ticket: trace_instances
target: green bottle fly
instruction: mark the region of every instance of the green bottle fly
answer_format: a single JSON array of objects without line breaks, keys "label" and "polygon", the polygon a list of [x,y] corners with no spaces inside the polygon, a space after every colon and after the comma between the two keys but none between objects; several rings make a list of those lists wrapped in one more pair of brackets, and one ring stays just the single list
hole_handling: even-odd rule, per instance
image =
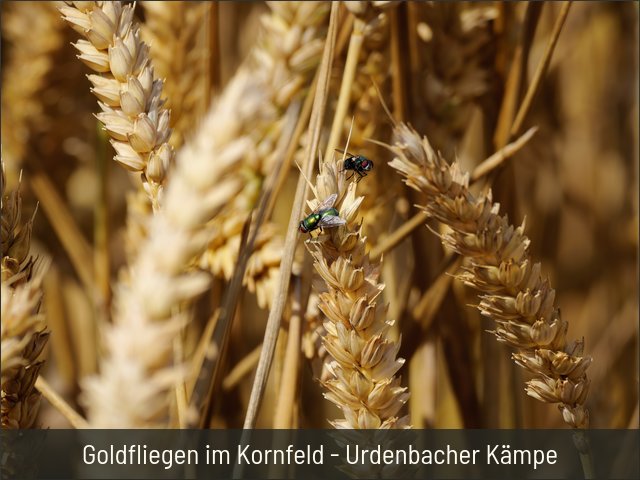
[{"label": "green bottle fly", "polygon": [[343,225],[347,222],[339,216],[339,212],[333,206],[337,198],[337,194],[333,194],[319,205],[317,209],[301,221],[299,225],[299,231],[303,233],[308,233],[319,228],[329,228]]}]

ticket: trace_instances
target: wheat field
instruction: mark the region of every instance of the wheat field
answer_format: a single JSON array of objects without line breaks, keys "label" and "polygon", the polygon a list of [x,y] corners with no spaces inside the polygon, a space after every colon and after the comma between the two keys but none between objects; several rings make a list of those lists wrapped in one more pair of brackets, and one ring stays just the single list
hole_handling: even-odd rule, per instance
[{"label": "wheat field", "polygon": [[638,4],[630,2],[84,2],[4,2],[2,8],[2,428],[638,428]]}]

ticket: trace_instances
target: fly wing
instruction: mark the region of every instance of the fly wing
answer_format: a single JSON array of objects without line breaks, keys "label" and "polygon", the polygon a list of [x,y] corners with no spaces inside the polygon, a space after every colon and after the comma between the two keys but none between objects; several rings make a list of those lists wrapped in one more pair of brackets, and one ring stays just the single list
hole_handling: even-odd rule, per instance
[{"label": "fly wing", "polygon": [[323,228],[328,228],[337,227],[346,224],[346,220],[343,219],[337,216],[329,215],[324,215],[319,222],[319,226]]},{"label": "fly wing", "polygon": [[328,197],[316,208],[315,212],[318,212],[332,208],[335,203],[337,199],[337,194],[335,193]]}]

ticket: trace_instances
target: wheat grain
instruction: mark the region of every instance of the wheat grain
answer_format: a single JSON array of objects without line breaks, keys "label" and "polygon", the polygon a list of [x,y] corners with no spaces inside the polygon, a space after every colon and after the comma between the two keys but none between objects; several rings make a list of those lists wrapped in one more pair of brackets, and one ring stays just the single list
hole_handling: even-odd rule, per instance
[{"label": "wheat grain", "polygon": [[356,196],[356,182],[347,185],[339,160],[322,164],[314,190],[316,198],[308,204],[312,210],[323,200],[333,194],[337,195],[336,209],[347,223],[315,239],[307,241],[307,246],[314,258],[314,268],[324,282],[319,298],[319,309],[326,315],[324,345],[333,360],[327,365],[332,377],[323,382],[328,391],[324,396],[341,408],[345,417],[331,422],[336,428],[370,429],[387,428],[403,428],[408,426],[408,417],[397,417],[398,413],[410,395],[395,375],[405,362],[397,357],[400,343],[392,340],[388,334],[393,322],[384,319],[386,308],[380,297],[384,285],[378,282],[380,263],[371,261],[365,251],[367,241],[362,235],[362,225],[358,222],[359,208],[363,198]]},{"label": "wheat grain", "polygon": [[[388,54],[389,22],[384,8],[390,2],[346,2],[345,5],[356,18],[347,56],[341,59],[345,64],[336,70],[342,71],[341,85],[332,85],[332,89],[340,91],[331,133],[327,147],[327,155],[333,155],[332,146],[343,137],[349,137],[349,149],[357,155],[363,155],[371,159],[377,158],[378,147],[367,140],[371,138],[385,138],[389,131],[383,127],[386,122],[378,95],[378,87],[386,92],[390,75]],[[364,199],[359,209],[368,241],[375,241],[380,233],[387,227],[394,210],[386,208],[390,200],[399,195],[401,184],[392,177],[381,175],[374,175],[358,185]],[[303,341],[304,354],[311,361],[315,376],[322,380],[328,378],[327,353],[321,341],[324,331],[321,316],[317,310],[317,299],[308,303]],[[353,78],[346,78],[348,69],[353,69]]]},{"label": "wheat grain", "polygon": [[[269,127],[277,118],[276,108],[267,93],[273,95],[273,90],[265,88],[267,81],[260,71],[255,72],[244,66],[232,80],[221,100],[208,114],[197,136],[182,149],[166,197],[167,204],[142,226],[139,235],[143,241],[129,273],[116,293],[115,325],[106,332],[106,355],[102,374],[85,383],[84,401],[89,409],[89,421],[96,426],[166,426],[170,388],[180,372],[171,367],[171,339],[184,319],[175,313],[180,306],[185,306],[206,287],[209,278],[202,272],[187,273],[207,240],[216,247],[216,228],[232,215],[234,228],[239,226],[248,213],[245,195],[239,195],[243,181],[240,164],[257,165],[262,153],[265,129],[276,135]],[[273,281],[273,273],[256,278],[266,285]],[[250,268],[257,274],[263,270],[255,261]],[[271,297],[269,292],[257,296],[263,303]],[[122,379],[123,372],[134,371],[130,378]],[[222,251],[224,258],[235,258],[236,252],[229,254]],[[146,353],[136,358],[131,358],[135,351]],[[125,381],[131,388],[115,387]],[[271,247],[270,252],[279,251],[278,247]],[[239,203],[243,209],[233,208]],[[139,216],[145,218],[143,209]]]},{"label": "wheat grain", "polygon": [[544,402],[558,404],[566,423],[576,428],[588,427],[588,412],[584,405],[590,383],[585,373],[592,359],[583,355],[583,342],[567,343],[566,336],[568,325],[555,305],[555,291],[542,276],[540,264],[532,261],[529,251],[529,240],[524,234],[524,225],[515,228],[506,217],[499,214],[499,204],[492,202],[491,192],[474,196],[468,188],[468,174],[463,173],[456,163],[449,165],[440,154],[434,151],[426,137],[421,138],[411,127],[401,124],[394,129],[394,144],[391,148],[396,157],[389,164],[404,177],[407,185],[426,195],[426,203],[422,208],[431,216],[450,227],[453,231],[440,235],[443,243],[470,260],[460,278],[483,293],[478,309],[496,322],[495,334],[498,340],[519,350],[513,357],[516,363],[535,375],[526,385],[527,394]]},{"label": "wheat grain", "polygon": [[44,318],[39,312],[40,303],[42,298],[42,278],[48,266],[48,260],[35,259],[29,254],[33,218],[22,225],[21,218],[22,208],[20,192],[16,190],[5,196],[5,180],[3,163],[1,184],[2,203],[1,207],[2,219],[1,239],[2,245],[1,318],[1,420],[2,428],[32,428],[35,423],[39,405],[40,394],[33,388],[42,364],[38,359],[48,339],[49,333],[46,329]]},{"label": "wheat grain", "polygon": [[164,79],[164,91],[167,96],[166,107],[171,110],[171,126],[173,131],[170,141],[174,148],[178,148],[184,143],[185,137],[200,120],[206,111],[209,86],[207,71],[208,62],[205,35],[207,12],[212,6],[210,2],[190,2],[146,1],[141,3],[145,13],[145,22],[141,27],[142,37],[150,47],[150,54],[157,76]]},{"label": "wheat grain", "polygon": [[154,71],[149,58],[149,48],[140,38],[139,25],[134,19],[134,5],[124,5],[120,2],[72,2],[60,7],[60,12],[71,27],[86,38],[75,43],[75,47],[81,54],[77,57],[98,74],[88,75],[102,112],[96,115],[111,137],[111,143],[116,153],[114,159],[127,169],[141,174],[142,183],[154,209],[158,208],[166,173],[174,158],[174,150],[168,142],[171,134],[169,126],[170,112],[163,107],[162,92],[162,81],[154,78]]},{"label": "wheat grain", "polygon": [[44,318],[36,313],[42,294],[41,277],[34,277],[32,281],[14,288],[7,287],[3,281],[2,286],[2,391],[1,418],[2,428],[30,428],[34,426],[39,408],[40,394],[33,388],[42,364],[38,359],[48,339],[49,334],[45,329]]},{"label": "wheat grain", "polygon": [[[211,225],[212,239],[200,262],[200,266],[227,280],[231,278],[236,264],[240,245],[242,228],[249,215],[249,208],[243,198],[246,188],[237,197],[231,200],[231,204],[213,220]],[[254,251],[249,260],[245,274],[244,283],[249,291],[256,294],[258,304],[262,309],[270,306],[280,263],[283,240],[273,223],[266,223],[262,228],[254,246]]]},{"label": "wheat grain", "polygon": [[260,121],[264,107],[264,95],[259,85],[245,68],[233,79],[218,102],[212,108],[194,137],[179,152],[171,178],[167,185],[162,206],[154,215],[148,218],[147,234],[125,280],[116,287],[114,323],[105,332],[105,354],[100,374],[84,382],[83,401],[87,408],[89,422],[94,427],[159,427],[168,425],[168,409],[173,386],[182,376],[182,369],[172,364],[174,338],[186,319],[186,308],[208,285],[210,275],[194,268],[196,259],[203,253],[211,233],[207,223],[219,213],[242,187],[234,172],[243,161],[250,161],[254,154],[256,139],[244,134],[243,127],[253,120]]}]

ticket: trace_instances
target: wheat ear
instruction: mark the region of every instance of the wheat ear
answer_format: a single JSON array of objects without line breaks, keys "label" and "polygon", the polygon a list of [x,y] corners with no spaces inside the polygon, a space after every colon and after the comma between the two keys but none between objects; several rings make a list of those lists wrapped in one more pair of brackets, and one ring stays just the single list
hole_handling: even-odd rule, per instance
[{"label": "wheat ear", "polygon": [[524,235],[524,225],[513,227],[505,216],[499,215],[499,204],[492,201],[491,192],[475,196],[468,188],[469,175],[461,171],[457,163],[448,164],[440,154],[433,150],[426,137],[421,138],[412,128],[400,123],[394,130],[394,144],[391,148],[395,157],[389,164],[403,176],[407,185],[426,195],[425,212],[451,228],[451,232],[440,235],[444,244],[470,260],[460,278],[483,293],[478,309],[496,322],[495,334],[498,340],[519,350],[512,356],[516,363],[531,372],[535,377],[525,385],[527,394],[543,402],[558,404],[565,422],[575,428],[587,428],[589,419],[588,412],[584,405],[590,385],[585,372],[593,359],[583,356],[583,342],[566,343],[568,323],[561,318],[559,309],[555,305],[555,291],[542,276],[540,264],[532,261],[529,251],[530,240]]},{"label": "wheat ear", "polygon": [[[388,15],[382,8],[390,2],[345,2],[345,7],[355,19],[346,58],[337,58],[345,64],[341,67],[342,75],[331,131],[325,152],[327,156],[331,155],[341,138],[349,138],[349,150],[375,160],[376,146],[366,140],[370,138],[383,138],[382,127],[385,120],[376,87],[384,87],[389,75],[387,52],[384,44],[388,41]],[[385,201],[381,203],[380,198],[390,198],[394,196],[390,185],[381,186],[389,183],[390,176],[373,175],[364,182],[360,182],[358,186],[364,199],[359,209],[369,242],[375,241],[380,230],[377,226],[388,227],[390,212]],[[322,316],[318,311],[315,291],[307,306],[305,329],[302,342],[305,356],[311,361],[315,376],[324,381],[329,374],[326,367],[327,353],[321,341],[324,331]],[[397,186],[403,187],[399,181]]]},{"label": "wheat ear", "polygon": [[164,79],[164,91],[167,97],[167,106],[171,111],[171,126],[173,130],[170,141],[174,148],[178,148],[184,143],[185,137],[200,120],[208,107],[209,89],[207,69],[209,61],[206,40],[204,33],[207,26],[207,13],[211,6],[210,2],[145,1],[141,3],[145,13],[145,21],[141,28],[142,37],[150,47],[150,53],[157,76]]},{"label": "wheat ear", "polygon": [[[329,9],[325,2],[269,2],[270,12],[261,17],[262,27],[257,44],[252,50],[246,66],[265,92],[264,116],[262,122],[256,119],[244,126],[245,134],[259,137],[255,156],[234,174],[245,186],[240,196],[229,200],[227,209],[212,222],[212,241],[200,264],[216,275],[230,280],[236,263],[242,228],[258,197],[263,179],[274,169],[277,161],[277,144],[288,117],[285,113],[291,104],[299,101],[306,94],[321,57]],[[283,239],[273,224],[266,223],[254,247],[254,252],[248,264],[244,281],[250,291],[256,293],[259,307],[270,307],[275,292],[283,245]]]},{"label": "wheat ear", "polygon": [[[2,33],[3,37],[11,46],[8,63],[3,62],[2,89],[2,155],[7,162],[5,166],[10,185],[14,186],[27,151],[29,139],[33,132],[33,125],[40,121],[44,110],[43,103],[38,96],[46,88],[46,79],[54,65],[53,55],[64,45],[64,26],[60,22],[55,7],[47,2],[12,2],[3,6]],[[39,35],[32,35],[35,30]]]},{"label": "wheat ear", "polygon": [[326,315],[324,345],[332,360],[327,367],[332,377],[322,382],[328,391],[324,396],[342,409],[345,418],[330,422],[337,428],[368,429],[408,427],[408,416],[398,417],[398,413],[410,395],[395,375],[405,362],[397,356],[401,342],[390,339],[389,330],[393,322],[385,319],[386,305],[381,303],[381,295],[384,285],[378,282],[380,263],[370,260],[365,251],[367,241],[362,235],[362,225],[358,223],[359,207],[364,197],[356,197],[356,182],[347,183],[339,160],[323,163],[314,190],[316,198],[308,203],[311,210],[332,194],[337,194],[336,208],[346,225],[327,230],[327,234],[307,241],[307,246],[314,258],[314,268],[325,283],[320,286],[319,309]]},{"label": "wheat ear", "polygon": [[[390,88],[391,71],[390,67],[390,9],[394,7],[391,2],[346,2],[346,6],[357,19],[354,25],[354,33],[362,36],[362,46],[359,51],[358,68],[351,89],[349,110],[352,116],[346,117],[341,125],[344,139],[349,134],[349,147],[352,152],[366,156],[375,162],[380,148],[367,140],[371,138],[390,138],[390,129],[379,98],[381,91],[385,97]],[[369,241],[376,244],[381,232],[390,225],[393,209],[386,208],[392,199],[400,197],[402,186],[392,175],[373,175],[359,186],[364,197],[361,212]],[[381,197],[388,201],[380,201]]]},{"label": "wheat ear", "polygon": [[111,142],[116,152],[114,159],[127,169],[141,174],[143,185],[154,209],[158,208],[166,172],[173,159],[174,151],[168,141],[171,135],[169,110],[163,108],[162,91],[162,81],[154,78],[154,72],[149,57],[149,48],[140,38],[139,25],[134,19],[134,5],[124,5],[120,2],[103,1],[93,2],[69,2],[60,8],[60,12],[71,27],[86,38],[74,44],[80,54],[78,58],[98,74],[88,75],[102,112],[96,115],[103,124],[111,138]]},{"label": "wheat ear", "polygon": [[255,139],[242,134],[242,127],[255,119],[260,119],[264,98],[260,87],[246,70],[241,70],[234,78],[218,102],[214,105],[191,141],[180,150],[170,180],[167,184],[161,208],[148,218],[147,233],[125,280],[115,288],[115,306],[114,323],[105,331],[105,351],[100,374],[84,382],[83,400],[88,410],[88,420],[93,427],[166,427],[168,423],[168,409],[173,386],[182,374],[181,369],[172,365],[173,341],[185,319],[186,308],[209,284],[210,275],[194,268],[195,261],[203,252],[210,238],[209,222],[241,188],[241,181],[232,173],[245,161],[255,153]]},{"label": "wheat ear", "polygon": [[23,224],[21,220],[21,197],[18,189],[8,195],[4,195],[5,180],[3,163],[1,183],[2,196],[1,211],[2,216],[1,233],[2,256],[1,305],[1,422],[2,428],[30,428],[34,426],[39,406],[40,394],[34,387],[42,362],[38,358],[47,342],[49,336],[43,316],[39,312],[42,295],[42,279],[49,262],[35,259],[29,254],[33,218]]},{"label": "wheat ear", "polygon": [[[497,17],[499,9],[493,4],[479,2],[472,4],[454,3],[450,4],[436,3],[415,3],[413,8],[418,9],[421,16],[415,15],[412,20],[415,24],[412,38],[419,42],[415,49],[415,55],[420,59],[418,93],[426,108],[418,114],[425,127],[425,131],[429,131],[432,144],[447,155],[453,152],[467,130],[473,111],[474,104],[489,91],[493,82],[492,69],[495,63],[493,58],[496,40],[491,21]],[[449,55],[441,55],[445,50]]]}]

